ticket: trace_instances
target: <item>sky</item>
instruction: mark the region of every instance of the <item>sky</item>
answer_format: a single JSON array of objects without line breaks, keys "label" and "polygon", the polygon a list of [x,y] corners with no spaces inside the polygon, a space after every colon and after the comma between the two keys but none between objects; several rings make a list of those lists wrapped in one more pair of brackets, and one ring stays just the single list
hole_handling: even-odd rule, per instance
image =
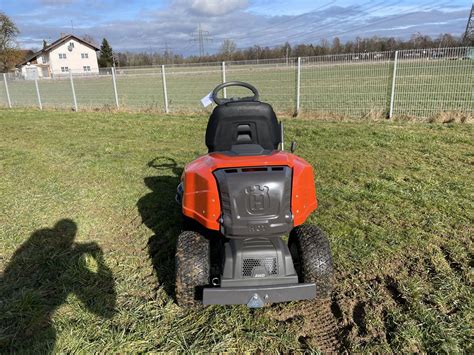
[{"label": "sky", "polygon": [[162,52],[167,48],[175,53],[187,55],[198,54],[199,50],[198,43],[194,40],[199,24],[206,35],[204,46],[207,53],[215,53],[226,39],[233,40],[239,49],[256,45],[273,47],[288,42],[292,44],[305,43],[319,43],[324,39],[330,41],[337,35],[343,42],[358,37],[368,37],[372,36],[406,38],[417,32],[435,37],[441,33],[450,33],[459,37],[464,32],[472,2],[464,0],[421,0],[417,1],[395,0],[322,0],[296,0],[290,1],[274,0],[40,0],[0,0],[0,10],[10,16],[21,31],[18,41],[20,46],[26,49],[41,48],[43,39],[51,42],[59,38],[61,33],[73,33],[79,36],[88,34],[100,42],[105,36],[116,51],[151,51]]}]

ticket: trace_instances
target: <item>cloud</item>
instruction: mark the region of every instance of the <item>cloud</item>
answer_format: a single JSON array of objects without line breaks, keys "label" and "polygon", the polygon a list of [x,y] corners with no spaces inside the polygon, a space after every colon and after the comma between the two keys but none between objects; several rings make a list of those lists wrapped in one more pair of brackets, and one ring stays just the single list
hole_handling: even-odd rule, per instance
[{"label": "cloud", "polygon": [[[430,10],[414,6],[414,11],[407,16],[399,16],[408,9],[404,8],[397,11],[383,5],[384,13],[369,11],[378,5],[356,5],[336,6],[329,0],[327,5],[319,5],[317,9],[298,15],[272,15],[253,11],[252,7],[256,0],[172,0],[158,4],[153,0],[143,0],[139,3],[129,0],[58,0],[29,0],[36,1],[36,6],[22,7],[13,18],[21,29],[20,43],[25,48],[41,46],[42,38],[51,41],[57,39],[61,32],[71,32],[71,14],[73,14],[75,34],[79,35],[88,34],[93,35],[98,42],[105,36],[116,50],[147,50],[162,51],[167,44],[174,52],[187,55],[197,53],[198,49],[197,43],[191,39],[200,23],[213,39],[205,43],[205,50],[210,53],[214,53],[225,39],[233,39],[240,49],[255,45],[266,46],[280,45],[288,41],[293,45],[300,43],[318,43],[323,39],[331,40],[336,34],[344,41],[360,36],[370,36],[374,35],[407,38],[414,32],[420,32],[433,36],[446,32],[460,35],[464,29],[469,9],[460,6]],[[60,11],[52,12],[48,6],[38,6],[39,1],[62,3],[70,2]],[[107,5],[107,10],[99,11],[97,5],[103,6]]]},{"label": "cloud", "polygon": [[239,10],[245,9],[248,5],[248,0],[228,0],[224,1],[220,0],[190,0],[190,7],[191,11],[199,15],[212,16],[219,16],[227,14],[234,11]]},{"label": "cloud", "polygon": [[72,4],[77,0],[40,0],[40,2],[42,5],[51,6],[63,6]]}]

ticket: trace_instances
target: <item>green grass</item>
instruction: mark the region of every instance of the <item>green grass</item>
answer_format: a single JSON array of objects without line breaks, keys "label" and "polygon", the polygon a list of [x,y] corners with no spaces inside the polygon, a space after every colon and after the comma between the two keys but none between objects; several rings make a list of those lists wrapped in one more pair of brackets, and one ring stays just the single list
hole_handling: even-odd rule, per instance
[{"label": "green grass", "polygon": [[[363,62],[344,62],[316,61],[321,57],[303,59],[301,70],[301,111],[312,113],[330,113],[358,117],[369,114],[386,117],[389,110],[393,71],[393,62],[387,61]],[[398,65],[394,101],[394,115],[408,115],[428,117],[441,112],[457,111],[473,115],[474,111],[474,60],[401,60]],[[253,83],[259,90],[262,99],[270,103],[280,112],[291,113],[295,112],[297,70],[293,62],[288,66],[278,60],[256,65],[240,65],[228,63],[226,67],[226,81],[237,80]],[[215,65],[166,67],[169,109],[173,112],[204,112],[199,101],[223,80],[220,63]],[[117,69],[117,88],[120,107],[129,110],[164,111],[163,87],[161,69],[157,68]],[[89,109],[116,107],[111,75],[87,78],[75,77],[74,83],[79,109]],[[40,80],[39,87],[44,107],[73,108],[73,102],[69,77],[59,80]],[[34,82],[30,81],[15,80],[9,82],[10,96],[15,107],[37,107],[37,97]],[[0,82],[0,105],[6,106],[5,86]],[[237,95],[243,91],[228,88],[228,96]]]},{"label": "green grass", "polygon": [[227,307],[212,306],[201,310],[180,309],[173,301],[173,249],[179,229],[179,209],[173,199],[180,171],[186,163],[205,152],[203,141],[206,117],[163,116],[142,114],[49,112],[13,110],[0,110],[0,313],[0,352],[15,350],[71,352],[129,352],[182,350],[195,351],[255,351],[327,350],[343,349],[360,352],[472,352],[474,303],[472,271],[474,250],[472,237],[474,217],[472,171],[474,154],[473,125],[388,122],[335,122],[293,119],[286,119],[287,141],[295,140],[299,143],[298,154],[314,165],[320,208],[308,220],[322,227],[330,237],[338,281],[332,299],[325,303],[305,302],[279,305],[252,311],[243,306]]}]

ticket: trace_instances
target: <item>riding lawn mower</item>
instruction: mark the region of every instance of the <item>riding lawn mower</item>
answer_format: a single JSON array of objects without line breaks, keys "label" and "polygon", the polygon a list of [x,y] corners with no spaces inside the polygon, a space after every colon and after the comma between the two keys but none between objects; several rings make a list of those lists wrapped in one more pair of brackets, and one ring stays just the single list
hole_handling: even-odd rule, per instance
[{"label": "riding lawn mower", "polygon": [[[283,124],[278,122],[275,112],[270,105],[259,101],[259,93],[253,85],[241,82],[228,82],[217,86],[210,96],[216,105],[208,121],[205,140],[209,152],[186,165],[177,191],[176,200],[181,205],[184,222],[184,231],[178,236],[176,256],[176,298],[179,305],[187,307],[195,306],[244,304],[253,308],[262,307],[267,304],[329,297],[332,288],[333,268],[331,252],[327,237],[317,226],[303,223],[317,207],[313,169],[305,160],[293,154],[295,143],[291,144],[291,153],[283,150]],[[219,97],[219,91],[232,86],[243,87],[253,92],[253,96],[238,98]]]}]

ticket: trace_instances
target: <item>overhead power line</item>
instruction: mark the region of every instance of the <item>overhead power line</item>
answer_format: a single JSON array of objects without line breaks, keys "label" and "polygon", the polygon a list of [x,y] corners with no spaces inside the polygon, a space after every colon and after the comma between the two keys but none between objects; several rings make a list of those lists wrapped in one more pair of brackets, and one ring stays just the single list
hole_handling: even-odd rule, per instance
[{"label": "overhead power line", "polygon": [[[330,5],[332,5],[338,1],[334,0],[325,4],[313,9],[308,12],[295,16],[291,16],[289,19],[279,22],[273,24],[254,31],[239,35],[234,35],[232,39],[243,39],[254,38],[254,36],[259,36],[266,32],[270,29],[278,27],[282,25],[290,23],[303,17],[305,17],[314,13],[320,11],[324,9]],[[218,37],[224,39],[226,38]]]},{"label": "overhead power line", "polygon": [[[399,3],[398,0],[387,4],[387,1],[383,0],[369,6],[366,6],[374,2],[371,0],[359,5],[345,8],[336,14],[339,16],[348,14],[356,10],[361,12],[361,14],[349,17],[351,21],[361,19],[366,16],[366,13],[377,11]],[[251,40],[260,39],[256,42],[266,42],[263,38],[272,36],[272,43],[279,42],[285,42],[291,39],[306,35],[310,32],[306,31],[290,35],[284,33],[289,31],[288,27],[283,29],[279,29],[270,33],[262,35],[262,29],[249,34],[252,35],[244,38],[239,37],[244,40]],[[345,17],[329,23],[325,23],[311,28],[311,32],[319,30],[323,30],[330,27],[333,27],[339,24],[344,24],[348,22],[348,18]],[[303,27],[308,27],[308,23],[304,22],[290,28],[293,30]],[[317,8],[307,13],[297,16],[299,18],[309,15],[312,13],[317,12]],[[280,45],[270,45],[270,47],[275,47]],[[282,34],[277,38],[275,35]],[[245,36],[249,36],[248,32]]]},{"label": "overhead power line", "polygon": [[[421,10],[425,11],[429,11],[437,9],[441,4],[435,4],[437,5],[426,8],[421,8],[408,10],[404,12],[400,12],[398,15],[393,17],[389,19],[385,18],[365,24],[365,25],[353,27],[347,30],[339,32],[333,33],[328,36],[313,37],[312,39],[316,39],[331,38],[349,33],[375,25],[389,21],[397,20],[411,15],[416,11],[420,11]],[[423,6],[432,3],[430,2],[426,2]]]},{"label": "overhead power line", "polygon": [[[358,10],[365,13],[359,15],[351,16],[349,19],[346,17],[327,23],[322,24],[315,27],[311,27],[311,32],[319,30],[323,30],[327,28],[333,27],[340,24],[346,24],[350,20],[352,21],[362,19],[367,12],[371,12],[386,8],[398,2],[397,1],[387,4],[386,0],[383,0],[371,6],[364,8],[367,4],[371,3],[373,1],[369,1],[360,5],[353,7],[349,7],[345,9],[338,13],[339,16],[348,14],[354,10]],[[310,32],[306,31],[302,33],[300,32],[295,34],[289,35],[283,35],[280,39],[286,41],[289,39],[296,38],[303,35],[306,35]],[[308,26],[307,22],[299,25],[292,28],[293,29]],[[271,33],[274,40],[277,33]],[[279,32],[281,33],[288,30],[284,30]]]},{"label": "overhead power line", "polygon": [[[422,7],[432,3],[431,2],[427,2],[419,5],[423,6],[414,8],[401,12],[399,12],[397,16],[392,17],[389,19],[385,18],[375,21],[370,22],[360,26],[351,27],[344,31],[338,32],[334,32],[324,35],[314,36],[316,29],[312,29],[311,32],[294,34],[286,37],[285,40],[286,41],[297,38],[300,43],[311,41],[333,38],[339,36],[372,26],[385,22],[390,21],[396,20],[411,15],[417,11],[429,11],[433,10],[444,4],[436,3],[432,7]],[[275,46],[279,46],[276,43]]]}]

